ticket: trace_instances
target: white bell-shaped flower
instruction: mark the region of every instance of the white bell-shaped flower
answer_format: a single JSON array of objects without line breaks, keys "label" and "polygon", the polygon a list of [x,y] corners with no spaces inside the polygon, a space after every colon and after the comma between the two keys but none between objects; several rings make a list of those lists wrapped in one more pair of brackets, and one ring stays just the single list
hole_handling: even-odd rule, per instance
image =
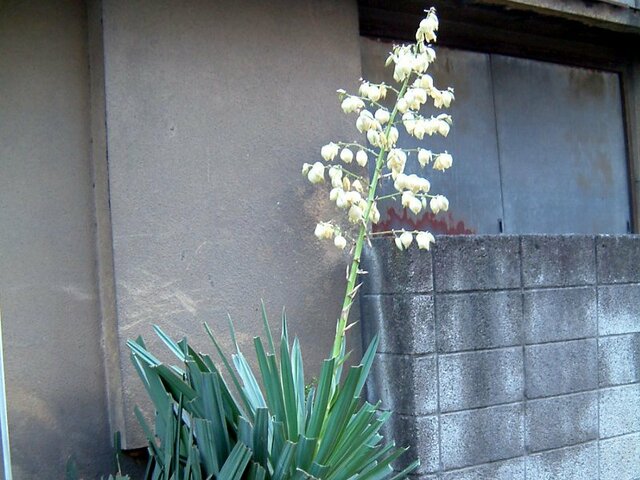
[{"label": "white bell-shaped flower", "polygon": [[435,242],[434,236],[430,232],[425,231],[419,232],[416,236],[416,242],[419,249],[423,249],[430,250],[430,245]]},{"label": "white bell-shaped flower", "polygon": [[445,152],[446,153],[439,154],[436,158],[433,165],[433,169],[443,171],[451,167],[453,162],[453,159],[451,155]]},{"label": "white bell-shaped flower", "polygon": [[442,195],[437,195],[430,199],[430,208],[435,215],[441,211],[447,211],[449,206],[448,199]]},{"label": "white bell-shaped flower", "polygon": [[348,215],[349,220],[353,223],[358,223],[362,219],[363,213],[362,208],[358,205],[352,205],[349,210]]},{"label": "white bell-shaped flower", "polygon": [[419,199],[414,197],[414,198],[410,200],[408,207],[410,211],[417,215],[421,210],[422,208],[422,203]]},{"label": "white bell-shaped flower", "polygon": [[382,125],[386,124],[389,120],[390,118],[390,114],[388,110],[380,108],[381,109],[376,110],[375,115],[375,119]]},{"label": "white bell-shaped flower", "polygon": [[352,151],[350,149],[345,147],[341,150],[340,154],[340,158],[344,163],[348,164],[352,162],[354,156]]},{"label": "white bell-shaped flower", "polygon": [[359,166],[364,167],[366,166],[368,162],[368,158],[367,153],[363,150],[359,150],[356,154],[356,162]]},{"label": "white bell-shaped flower", "polygon": [[325,166],[320,162],[316,162],[310,169],[307,175],[308,180],[312,183],[315,184],[324,182],[324,172]]},{"label": "white bell-shaped flower", "polygon": [[321,155],[325,161],[331,161],[337,156],[339,149],[338,145],[332,142],[323,146],[321,149]]},{"label": "white bell-shaped flower", "polygon": [[316,226],[314,234],[319,239],[329,239],[333,237],[334,231],[334,227],[329,223],[323,222],[319,222]]},{"label": "white bell-shaped flower", "polygon": [[424,167],[430,163],[432,161],[433,157],[433,153],[429,150],[424,149],[420,149],[418,153],[418,161],[421,166]]},{"label": "white bell-shaped flower", "polygon": [[405,249],[409,248],[413,240],[413,236],[411,232],[408,232],[404,231],[400,236],[400,240],[402,244]]}]

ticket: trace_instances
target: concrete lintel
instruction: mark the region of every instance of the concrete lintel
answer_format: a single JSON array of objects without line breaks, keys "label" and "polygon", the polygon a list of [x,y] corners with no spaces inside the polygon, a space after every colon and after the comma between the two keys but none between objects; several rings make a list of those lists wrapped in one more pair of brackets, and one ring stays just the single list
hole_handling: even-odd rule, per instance
[{"label": "concrete lintel", "polygon": [[640,10],[624,0],[593,1],[573,0],[565,0],[561,1],[553,0],[472,0],[472,3],[479,4],[503,6],[510,9],[534,11],[541,14],[550,15],[576,20],[591,25],[606,26],[612,30],[640,32]]}]

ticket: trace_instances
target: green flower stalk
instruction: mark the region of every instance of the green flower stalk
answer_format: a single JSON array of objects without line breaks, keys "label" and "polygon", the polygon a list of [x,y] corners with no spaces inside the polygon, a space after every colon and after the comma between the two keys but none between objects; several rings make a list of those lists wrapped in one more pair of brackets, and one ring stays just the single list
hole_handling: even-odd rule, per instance
[{"label": "green flower stalk", "polygon": [[[384,199],[400,200],[402,206],[416,215],[428,209],[435,214],[448,210],[449,202],[445,196],[431,193],[431,184],[427,178],[413,174],[404,174],[407,161],[413,155],[422,169],[430,165],[434,170],[443,171],[452,166],[453,158],[448,152],[436,154],[427,149],[403,149],[397,146],[400,133],[396,125],[402,125],[407,134],[421,140],[427,135],[448,135],[452,122],[451,116],[447,114],[425,116],[419,112],[428,101],[437,109],[448,108],[454,99],[453,89],[441,90],[435,87],[433,78],[426,72],[437,56],[431,44],[437,40],[438,21],[435,10],[429,9],[417,30],[415,44],[394,46],[385,66],[393,66],[396,86],[371,83],[363,80],[357,95],[352,95],[343,90],[337,90],[345,114],[357,114],[356,127],[360,133],[366,136],[366,143],[352,142],[332,142],[322,147],[321,154],[324,161],[304,165],[302,172],[312,184],[324,183],[327,170],[331,187],[329,198],[347,219],[321,222],[316,226],[315,235],[320,239],[332,240],[337,248],[344,249],[350,244],[351,263],[347,273],[347,284],[341,310],[337,322],[332,354],[336,361],[335,380],[339,379],[342,365],[346,352],[346,333],[353,324],[349,324],[349,315],[360,285],[357,280],[363,272],[360,265],[364,245],[371,237],[371,226],[381,220],[377,202]],[[400,251],[409,248],[415,239],[418,248],[428,250],[435,239],[430,231],[403,231],[391,232]],[[393,181],[395,193],[378,197],[378,190],[381,180],[390,177]],[[388,110],[379,101],[395,94],[395,104]],[[369,155],[375,157],[375,163],[369,168]]]}]

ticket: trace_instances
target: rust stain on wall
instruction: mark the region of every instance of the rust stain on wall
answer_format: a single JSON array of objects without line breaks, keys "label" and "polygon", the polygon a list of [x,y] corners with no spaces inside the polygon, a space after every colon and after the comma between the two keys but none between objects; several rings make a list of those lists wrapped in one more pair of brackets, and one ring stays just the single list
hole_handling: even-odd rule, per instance
[{"label": "rust stain on wall", "polygon": [[386,211],[386,218],[372,228],[374,232],[381,232],[395,229],[420,230],[428,230],[434,233],[440,234],[457,235],[467,235],[476,233],[474,229],[467,227],[463,220],[456,220],[451,212],[444,214],[436,215],[430,212],[426,212],[421,216],[413,218],[405,209],[401,215],[392,207]]}]

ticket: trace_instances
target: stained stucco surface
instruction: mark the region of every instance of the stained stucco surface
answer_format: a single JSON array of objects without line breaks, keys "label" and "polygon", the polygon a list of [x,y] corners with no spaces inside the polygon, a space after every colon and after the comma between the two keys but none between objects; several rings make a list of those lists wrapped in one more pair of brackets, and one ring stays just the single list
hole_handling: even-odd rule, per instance
[{"label": "stained stucco surface", "polygon": [[111,461],[100,336],[95,260],[94,214],[90,155],[88,62],[84,4],[80,0],[7,2],[0,11],[0,292],[3,311],[3,327],[8,390],[9,423],[12,444],[14,479],[63,478],[66,459],[72,454],[76,456],[81,471],[90,478],[106,472]]},{"label": "stained stucco surface", "polygon": [[[250,349],[253,336],[260,332],[259,301],[263,298],[276,323],[283,305],[287,310],[293,332],[300,336],[311,378],[328,352],[343,286],[345,262],[331,247],[320,245],[313,236],[314,223],[331,212],[325,197],[300,177],[301,163],[317,161],[321,144],[340,138],[355,138],[356,132],[339,109],[335,89],[356,87],[360,74],[356,3],[335,0],[259,2],[203,1],[180,4],[168,1],[108,1],[103,4],[107,133],[116,289],[120,342],[141,334],[150,340],[152,323],[158,323],[174,336],[188,335],[199,346],[210,349],[201,325],[206,320],[227,341],[226,313],[230,313],[237,325],[241,345]],[[140,446],[143,441],[132,413],[133,405],[141,402],[140,387],[126,352],[121,356],[127,446]]]}]

